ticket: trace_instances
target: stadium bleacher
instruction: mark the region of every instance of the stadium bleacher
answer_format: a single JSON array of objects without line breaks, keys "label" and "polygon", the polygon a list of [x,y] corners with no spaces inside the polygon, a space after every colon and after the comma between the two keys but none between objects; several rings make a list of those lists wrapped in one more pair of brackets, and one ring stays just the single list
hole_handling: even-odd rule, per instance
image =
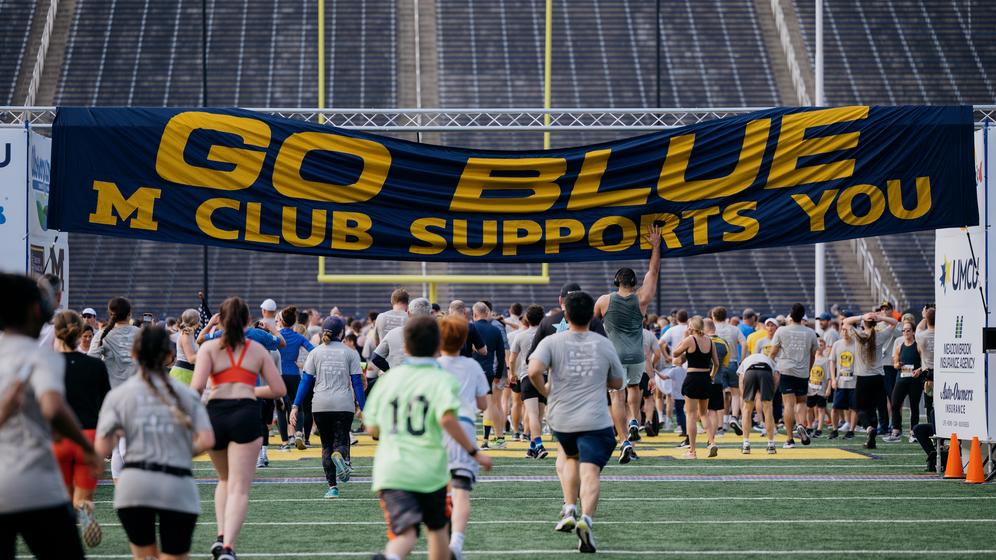
[{"label": "stadium bleacher", "polygon": [[31,0],[11,0],[0,3],[0,22],[3,22],[4,33],[0,33],[0,76],[13,78],[3,80],[0,84],[0,99],[6,105],[14,105],[18,102],[14,98],[17,82],[16,78],[19,74],[22,65],[30,67],[33,62],[25,60],[32,23],[35,13],[35,3]]},{"label": "stadium bleacher", "polygon": [[[903,2],[871,7],[856,0],[827,1],[827,98],[829,103],[991,102],[992,45],[972,41],[993,20],[976,1],[951,9],[947,3]],[[57,104],[104,105],[196,106],[200,104],[200,3],[189,0],[172,3],[77,1],[56,97]],[[438,102],[441,107],[533,107],[542,106],[543,2],[519,0],[472,2],[437,0],[435,48],[438,52]],[[315,1],[263,3],[208,2],[208,104],[215,106],[316,106]],[[769,69],[772,63],[759,23],[758,3],[747,1],[688,2],[662,2],[661,106],[767,106],[793,102],[780,97]],[[553,105],[559,107],[648,107],[656,104],[654,3],[629,0],[610,10],[599,4],[555,2]],[[805,246],[740,252],[667,261],[664,266],[661,308],[684,307],[701,312],[716,303],[782,313],[791,301],[812,301],[813,249]],[[194,295],[201,286],[201,248],[72,235],[71,274],[90,279],[76,284],[70,304],[97,306],[122,292],[135,300],[137,309],[172,315],[195,302]],[[375,108],[399,106],[399,5],[394,2],[326,1],[327,100],[330,106]],[[335,304],[354,313],[384,306],[385,285],[316,285],[317,259],[299,256],[210,249],[211,299],[234,293],[322,308]],[[440,297],[490,297],[501,307],[513,301],[552,303],[560,283],[571,277],[592,291],[607,290],[615,262],[552,264],[550,286],[441,286]],[[917,250],[909,255],[893,252],[906,247],[883,239],[881,246],[913,305],[931,284],[932,233],[917,235]],[[484,148],[541,148],[541,133],[449,132],[439,136],[444,144]],[[828,301],[855,307],[867,297],[863,286],[851,283],[833,251],[828,252]],[[419,265],[338,259],[330,262],[330,272],[417,273]],[[618,138],[621,133],[554,133],[554,147]],[[889,53],[916,48],[915,67],[905,59],[882,61],[867,55],[879,41],[891,41]],[[505,274],[507,266],[431,265],[432,272]],[[795,2],[811,53],[812,9],[808,2]],[[170,280],[158,290],[141,293],[135,288],[154,276]],[[931,96],[913,95],[931,82]],[[936,82],[954,83],[954,88],[934,87]],[[910,41],[913,31],[928,40]]]}]

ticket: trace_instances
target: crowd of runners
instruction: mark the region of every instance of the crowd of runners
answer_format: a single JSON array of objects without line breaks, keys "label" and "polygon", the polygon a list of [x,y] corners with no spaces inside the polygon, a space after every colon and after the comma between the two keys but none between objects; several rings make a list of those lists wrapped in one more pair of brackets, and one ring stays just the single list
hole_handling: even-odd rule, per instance
[{"label": "crowd of runners", "polygon": [[[686,459],[718,456],[717,436],[732,432],[742,437],[739,453],[752,453],[751,432],[769,455],[778,453],[777,433],[785,433],[781,448],[809,445],[814,438],[863,438],[865,448],[914,437],[931,453],[934,309],[927,305],[917,316],[896,314],[890,303],[860,314],[837,308],[810,319],[801,303],[774,317],[716,307],[700,317],[678,308],[664,317],[647,313],[659,281],[660,233],[652,226],[645,236],[653,252],[642,282],[631,268],[618,269],[611,294],[590,294],[575,283],[564,284],[558,300],[497,310],[488,302],[451,301],[446,309],[394,289],[388,310],[355,320],[333,308],[328,315],[264,300],[255,313],[238,297],[227,298],[214,315],[202,297],[199,306],[161,324],[147,314],[136,319],[127,298],[112,298],[104,312],[60,310],[59,278],[0,275],[8,303],[0,308],[0,461],[0,557],[11,557],[18,534],[37,557],[83,558],[82,542],[94,547],[102,537],[93,511],[93,494],[107,458],[115,485],[114,505],[136,558],[186,558],[201,505],[191,472],[193,456],[207,451],[218,475],[214,503],[218,534],[209,550],[215,559],[233,560],[256,470],[269,466],[269,438],[274,424],[283,451],[305,450],[319,438],[328,499],[336,498],[353,471],[349,450],[361,432],[378,439],[372,478],[387,520],[389,540],[380,558],[404,558],[413,550],[420,525],[425,525],[431,558],[461,557],[473,489],[479,472],[492,466],[485,450],[506,448],[509,441],[528,442],[524,459],[542,461],[554,450],[564,500],[556,530],[577,534],[582,553],[597,550],[592,530],[601,471],[609,461],[638,462],[640,440],[673,431]],[[904,402],[911,412],[904,424]]]}]

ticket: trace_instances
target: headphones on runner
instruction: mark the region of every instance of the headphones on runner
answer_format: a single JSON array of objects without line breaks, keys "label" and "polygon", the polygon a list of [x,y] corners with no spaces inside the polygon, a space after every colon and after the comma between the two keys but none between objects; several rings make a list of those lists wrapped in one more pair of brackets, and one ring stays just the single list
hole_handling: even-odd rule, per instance
[{"label": "headphones on runner", "polygon": [[632,287],[636,285],[636,275],[632,268],[625,267],[619,269],[615,274],[613,282],[614,286],[618,288],[622,285],[629,287]]}]

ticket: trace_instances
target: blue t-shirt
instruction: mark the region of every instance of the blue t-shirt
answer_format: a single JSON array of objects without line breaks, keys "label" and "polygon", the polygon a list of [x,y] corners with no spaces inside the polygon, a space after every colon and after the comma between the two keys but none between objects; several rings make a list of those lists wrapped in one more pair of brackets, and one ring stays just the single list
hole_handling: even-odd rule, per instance
[{"label": "blue t-shirt", "polygon": [[310,352],[315,348],[307,339],[299,334],[291,328],[284,328],[279,331],[285,340],[286,346],[280,349],[282,375],[300,375],[301,372],[297,366],[297,362],[300,352],[302,346]]},{"label": "blue t-shirt", "polygon": [[[246,338],[257,342],[264,346],[267,351],[275,351],[279,349],[279,338],[267,331],[253,327],[246,330]],[[205,340],[212,340],[221,337],[224,331],[219,329],[205,336]]]},{"label": "blue t-shirt", "polygon": [[755,332],[754,328],[742,321],[738,326],[738,327],[745,338],[748,337]]},{"label": "blue t-shirt", "polygon": [[[487,354],[483,356],[477,352],[472,356],[481,366],[487,376],[501,378],[505,372],[505,347],[501,331],[491,324],[490,320],[477,320],[473,325],[478,332],[484,344],[487,348]],[[496,356],[499,358],[496,366]]]}]

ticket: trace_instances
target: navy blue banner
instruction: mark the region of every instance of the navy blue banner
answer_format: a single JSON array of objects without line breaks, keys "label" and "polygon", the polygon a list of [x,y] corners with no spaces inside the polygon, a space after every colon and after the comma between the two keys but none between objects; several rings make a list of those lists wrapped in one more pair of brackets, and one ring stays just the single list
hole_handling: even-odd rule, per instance
[{"label": "navy blue banner", "polygon": [[227,247],[343,257],[404,260],[549,262],[641,258],[650,252],[642,233],[655,221],[662,227],[665,258],[739,249],[809,243],[975,224],[979,221],[973,174],[973,127],[971,107],[850,107],[830,108],[778,108],[607,143],[548,151],[484,151],[432,146],[233,109],[60,108],[54,125],[53,170],[49,215],[50,227],[68,231]]}]

